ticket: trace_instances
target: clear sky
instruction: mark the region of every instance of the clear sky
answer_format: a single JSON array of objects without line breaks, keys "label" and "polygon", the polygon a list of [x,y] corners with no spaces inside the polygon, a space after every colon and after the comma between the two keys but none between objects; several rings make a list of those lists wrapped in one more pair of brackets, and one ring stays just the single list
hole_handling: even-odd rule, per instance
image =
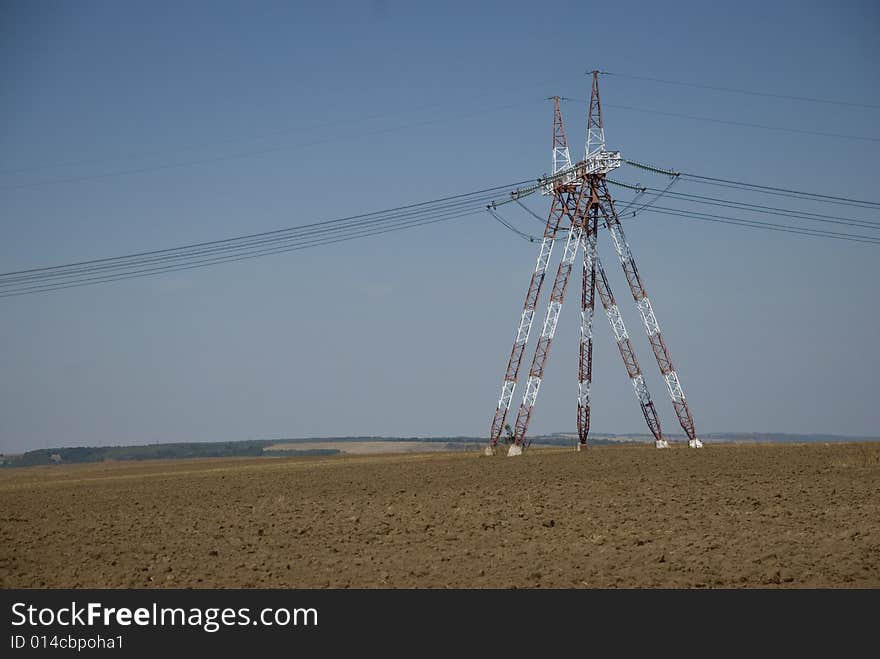
[{"label": "clear sky", "polygon": [[[587,69],[879,106],[880,10],[875,2],[636,3],[388,2],[3,2],[0,14],[0,272],[105,257],[340,217],[536,177],[550,170],[551,93],[584,100],[589,94]],[[357,241],[215,267],[0,301],[0,453],[57,446],[341,435],[487,435],[536,249],[482,215]],[[628,235],[700,432],[731,431],[880,435],[877,397],[880,247],[644,214],[629,224]],[[609,76],[601,78],[608,146],[633,159],[701,174],[877,201],[878,109],[727,93]],[[578,281],[572,281],[531,428],[535,434],[575,429]],[[603,317],[597,317],[592,429],[618,433],[647,431]],[[600,246],[666,431],[680,432],[607,235]],[[818,206],[681,182],[674,190],[815,211]],[[574,100],[563,105],[573,154],[583,151],[585,105]],[[658,114],[650,110],[795,129],[805,133],[756,129]],[[617,178],[657,186],[665,181],[631,168]],[[823,206],[820,211],[878,221],[876,212]],[[532,219],[511,210],[508,216],[524,229],[541,231]],[[548,199],[531,199],[532,208],[545,215]],[[852,139],[813,135],[810,131],[876,138]]]}]

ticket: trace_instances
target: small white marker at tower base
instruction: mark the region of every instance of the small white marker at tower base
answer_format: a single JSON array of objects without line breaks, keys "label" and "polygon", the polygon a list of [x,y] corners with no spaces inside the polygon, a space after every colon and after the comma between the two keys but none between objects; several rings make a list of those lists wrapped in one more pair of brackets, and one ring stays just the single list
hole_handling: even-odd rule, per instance
[{"label": "small white marker at tower base", "polygon": [[688,445],[691,448],[703,448],[704,445],[703,445],[702,441],[697,438],[696,438],[689,440]]},{"label": "small white marker at tower base", "polygon": [[521,455],[523,451],[521,446],[517,444],[512,444],[509,448],[508,453],[508,457],[512,457]]},{"label": "small white marker at tower base", "polygon": [[495,455],[495,450],[492,446],[488,446],[484,448],[483,454],[490,457]]},{"label": "small white marker at tower base", "polygon": [[664,439],[660,439],[655,441],[655,447],[659,449],[668,449],[669,447],[668,441]]}]

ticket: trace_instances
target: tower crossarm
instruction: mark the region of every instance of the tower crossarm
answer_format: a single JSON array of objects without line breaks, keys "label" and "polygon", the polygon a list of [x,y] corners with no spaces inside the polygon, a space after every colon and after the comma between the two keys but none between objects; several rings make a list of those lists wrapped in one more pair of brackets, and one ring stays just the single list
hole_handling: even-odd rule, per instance
[{"label": "tower crossarm", "polygon": [[585,180],[589,175],[604,174],[620,167],[623,162],[620,151],[610,151],[602,150],[579,162],[565,169],[562,169],[550,176],[545,176],[538,180],[538,185],[518,190],[510,194],[514,199],[524,197],[536,188],[540,188],[543,194],[552,194],[560,186],[570,185],[576,182]]},{"label": "tower crossarm", "polygon": [[693,419],[679,379],[662,336],[652,303],[646,291],[608,189],[603,175],[596,177],[600,208],[605,224],[613,241],[620,261],[661,373],[664,378],[672,403],[681,426],[688,438],[691,446],[701,446],[697,439]]}]

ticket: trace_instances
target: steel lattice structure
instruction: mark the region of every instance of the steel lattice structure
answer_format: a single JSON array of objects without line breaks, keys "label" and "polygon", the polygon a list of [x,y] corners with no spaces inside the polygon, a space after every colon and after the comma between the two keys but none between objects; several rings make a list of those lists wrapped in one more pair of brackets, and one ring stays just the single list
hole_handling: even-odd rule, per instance
[{"label": "steel lattice structure", "polygon": [[[606,151],[597,71],[593,71],[591,93],[587,119],[587,135],[583,160],[572,166],[564,128],[559,97],[553,97],[553,175],[539,181],[540,190],[551,197],[550,209],[491,427],[487,452],[493,454],[507,429],[508,455],[519,455],[528,447],[527,432],[542,380],[578,249],[583,249],[577,409],[578,449],[587,445],[590,423],[590,390],[592,382],[593,318],[597,293],[608,320],[640,407],[658,448],[667,448],[658,416],[617,303],[598,254],[598,230],[601,223],[608,230],[679,421],[692,448],[702,448],[702,442],[697,438],[692,415],[660,330],[658,322],[607,186],[606,174],[621,165],[620,151]],[[544,281],[556,241],[564,236],[564,245],[523,394],[512,430],[507,421]]]}]

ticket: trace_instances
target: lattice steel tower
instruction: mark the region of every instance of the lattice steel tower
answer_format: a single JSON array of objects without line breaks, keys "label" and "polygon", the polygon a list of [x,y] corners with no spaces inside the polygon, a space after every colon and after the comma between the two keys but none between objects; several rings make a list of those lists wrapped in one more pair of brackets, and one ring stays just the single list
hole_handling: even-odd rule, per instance
[{"label": "lattice steel tower", "polygon": [[[624,364],[643,414],[658,448],[669,448],[663,437],[659,419],[618,306],[599,258],[597,248],[599,223],[608,229],[679,421],[693,449],[704,446],[696,436],[693,419],[680,382],[661,334],[659,325],[607,187],[606,174],[621,165],[620,151],[606,151],[597,71],[592,71],[592,85],[587,120],[587,131],[584,159],[572,165],[561,114],[560,97],[553,97],[553,174],[539,182],[543,192],[551,196],[550,209],[534,270],[532,275],[491,427],[487,454],[493,454],[507,428],[509,444],[508,456],[520,455],[529,444],[526,434],[540,388],[563,302],[578,250],[583,247],[583,268],[579,344],[579,375],[577,404],[578,449],[586,445],[590,426],[590,390],[592,377],[593,317],[596,293],[608,319]],[[506,423],[550,259],[557,240],[564,240],[563,254],[557,269],[546,312],[513,429]]]}]

